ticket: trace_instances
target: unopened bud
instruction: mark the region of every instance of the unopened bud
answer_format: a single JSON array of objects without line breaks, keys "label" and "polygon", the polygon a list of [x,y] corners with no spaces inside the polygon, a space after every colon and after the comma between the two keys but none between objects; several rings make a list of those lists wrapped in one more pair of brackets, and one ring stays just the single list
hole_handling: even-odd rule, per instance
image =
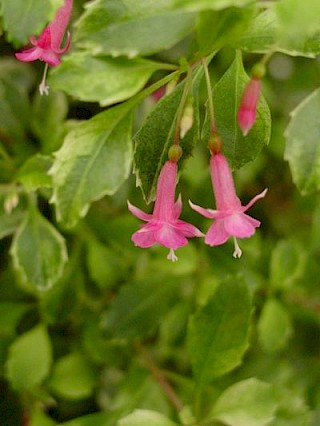
[{"label": "unopened bud", "polygon": [[256,114],[258,99],[259,99],[261,82],[260,79],[251,78],[246,87],[243,94],[237,116],[239,126],[244,136],[247,135],[254,124],[256,120]]},{"label": "unopened bud", "polygon": [[183,151],[180,145],[172,145],[169,150],[168,152],[168,156],[169,160],[174,162],[178,162],[181,157],[183,153]]},{"label": "unopened bud", "polygon": [[252,68],[251,72],[251,76],[252,78],[261,80],[264,77],[266,73],[266,68],[264,64],[260,63],[256,63]]},{"label": "unopened bud", "polygon": [[209,141],[208,142],[208,147],[210,151],[214,154],[216,154],[220,152],[222,147],[222,142],[220,138],[217,133],[213,133],[210,137]]},{"label": "unopened bud", "polygon": [[194,110],[193,109],[192,103],[188,103],[185,108],[181,119],[180,126],[180,138],[182,139],[186,134],[192,127],[193,123]]}]

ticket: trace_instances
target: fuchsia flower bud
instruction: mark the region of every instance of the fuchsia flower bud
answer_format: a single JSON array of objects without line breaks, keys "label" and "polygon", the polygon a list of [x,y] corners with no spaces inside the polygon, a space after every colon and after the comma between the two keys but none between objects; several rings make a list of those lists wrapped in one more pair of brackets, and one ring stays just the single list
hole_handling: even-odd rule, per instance
[{"label": "fuchsia flower bud", "polygon": [[260,222],[244,213],[259,199],[266,195],[267,189],[253,198],[246,206],[242,206],[240,201],[236,194],[232,174],[226,159],[221,152],[216,152],[211,154],[210,164],[212,184],[216,202],[216,210],[208,209],[203,208],[194,204],[189,201],[191,207],[200,214],[215,221],[211,226],[205,237],[205,243],[211,246],[217,246],[223,244],[228,240],[231,235],[234,238],[235,248],[233,255],[235,257],[240,257],[242,253],[238,244],[236,238],[246,238],[252,236],[255,232],[255,228],[260,227]]},{"label": "fuchsia flower bud", "polygon": [[244,91],[238,112],[237,117],[239,126],[244,136],[247,135],[254,124],[256,120],[256,113],[258,98],[259,100],[261,82],[260,79],[255,78],[251,78]]},{"label": "fuchsia flower bud", "polygon": [[160,173],[158,180],[156,198],[153,213],[149,215],[128,202],[128,207],[132,214],[147,223],[142,225],[140,229],[132,235],[132,240],[136,246],[144,248],[150,247],[157,243],[170,249],[168,259],[174,261],[179,260],[173,251],[179,248],[185,246],[188,242],[187,238],[204,236],[203,234],[193,225],[179,219],[182,208],[181,196],[179,196],[177,201],[174,200],[177,180],[177,162],[168,160],[164,165]]}]

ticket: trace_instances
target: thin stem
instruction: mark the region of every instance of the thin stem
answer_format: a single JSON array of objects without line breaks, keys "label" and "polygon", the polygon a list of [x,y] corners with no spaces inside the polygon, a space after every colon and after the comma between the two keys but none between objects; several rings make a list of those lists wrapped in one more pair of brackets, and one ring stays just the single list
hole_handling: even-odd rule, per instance
[{"label": "thin stem", "polygon": [[202,58],[201,61],[203,66],[205,77],[208,95],[208,104],[210,119],[211,128],[213,133],[216,133],[215,126],[214,109],[212,95],[212,89],[209,72],[207,63],[205,58]]},{"label": "thin stem", "polygon": [[46,94],[47,96],[49,93],[49,87],[46,83],[47,74],[48,70],[48,65],[46,62],[43,75],[40,85],[39,84],[39,89],[40,95]]},{"label": "thin stem", "polygon": [[191,89],[192,83],[191,69],[192,68],[188,67],[187,75],[185,84],[180,102],[177,112],[176,124],[175,128],[173,144],[178,145],[179,145],[180,141],[180,127],[181,121],[188,96]]},{"label": "thin stem", "polygon": [[260,62],[262,65],[266,65],[267,63],[271,58],[274,53],[274,50],[270,50],[269,52],[264,55],[260,61]]},{"label": "thin stem", "polygon": [[182,402],[175,392],[173,388],[167,380],[164,373],[157,366],[152,359],[149,354],[139,342],[135,343],[135,348],[142,358],[146,366],[150,371],[164,392],[167,397],[179,413],[183,408],[183,404]]}]

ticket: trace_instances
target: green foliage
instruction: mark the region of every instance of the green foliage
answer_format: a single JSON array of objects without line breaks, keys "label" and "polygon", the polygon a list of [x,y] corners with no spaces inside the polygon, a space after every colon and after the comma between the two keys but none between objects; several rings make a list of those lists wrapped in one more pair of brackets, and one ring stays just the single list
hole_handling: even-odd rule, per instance
[{"label": "green foliage", "polygon": [[[48,68],[49,96],[42,96],[37,92],[44,66],[40,62],[20,63],[13,53],[27,43],[30,35],[38,37],[64,1],[0,0],[1,61],[0,66],[0,419],[1,425],[25,424],[29,426],[179,426],[307,426],[319,424],[320,403],[319,380],[320,329],[319,298],[320,203],[319,146],[319,62],[313,59],[320,53],[320,8],[318,0],[158,0],[73,0],[70,53],[61,56],[61,65]],[[179,249],[177,263],[167,261],[168,249],[157,244],[149,248],[134,247],[131,237],[143,222],[128,212],[127,201],[150,213],[141,196],[148,202],[154,201],[159,174],[173,142],[181,144],[183,154],[178,163],[179,177],[175,197],[183,199],[182,219],[206,232],[212,221],[195,214],[188,206],[188,198],[202,206],[214,206],[207,146],[214,122],[223,150],[234,173],[235,185],[243,206],[266,187],[267,196],[246,213],[262,223],[251,238],[237,238],[243,252],[242,259],[232,259],[232,237],[220,246],[208,247],[202,238],[195,238]],[[254,125],[246,137],[241,134],[236,117],[249,74],[255,65],[266,67]],[[236,227],[240,216],[236,213],[228,225]],[[223,194],[228,198],[231,189],[227,186]],[[184,119],[188,130],[181,135]]]}]

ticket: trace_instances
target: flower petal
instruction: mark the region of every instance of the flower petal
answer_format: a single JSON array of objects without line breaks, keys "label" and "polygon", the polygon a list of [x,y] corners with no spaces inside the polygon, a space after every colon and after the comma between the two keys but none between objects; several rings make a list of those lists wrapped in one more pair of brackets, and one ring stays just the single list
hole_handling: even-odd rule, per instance
[{"label": "flower petal", "polygon": [[244,212],[248,210],[252,205],[260,199],[265,197],[266,194],[268,190],[267,188],[259,194],[254,197],[247,205],[242,207],[242,211]]},{"label": "flower petal", "polygon": [[229,235],[224,226],[224,220],[217,220],[209,229],[205,238],[205,243],[211,246],[216,246],[224,244],[228,239],[230,235]]},{"label": "flower petal", "polygon": [[36,47],[32,47],[34,48],[27,49],[21,52],[19,52],[15,53],[16,58],[21,61],[25,62],[29,62],[37,60],[41,57],[42,51],[42,49]]},{"label": "flower petal", "polygon": [[156,243],[155,237],[155,233],[147,228],[143,227],[132,235],[131,239],[134,243],[135,245],[143,248],[147,248],[150,247]]},{"label": "flower petal", "polygon": [[208,209],[206,209],[194,204],[189,200],[189,204],[192,209],[196,211],[200,214],[207,218],[212,219],[217,217],[217,216],[220,212],[216,210]]},{"label": "flower petal", "polygon": [[176,219],[180,216],[182,209],[182,203],[181,194],[179,194],[179,196],[177,200],[174,205],[174,218],[176,218]]},{"label": "flower petal", "polygon": [[201,237],[205,235],[197,228],[193,225],[187,222],[181,220],[177,220],[172,226],[178,231],[186,237],[188,238],[195,237]]},{"label": "flower petal", "polygon": [[129,211],[135,216],[144,221],[150,221],[152,218],[152,214],[148,214],[138,208],[134,206],[128,201],[127,202]]},{"label": "flower petal", "polygon": [[260,226],[260,221],[257,220],[243,213],[238,213],[231,215],[224,220],[224,224],[225,228],[229,235],[236,236],[234,237],[244,238],[252,236],[255,232],[255,228]]},{"label": "flower petal", "polygon": [[168,248],[175,250],[179,248],[180,247],[185,246],[188,242],[187,238],[180,232],[178,231],[168,223],[164,223],[159,229],[160,230],[155,231],[155,238],[158,243]]}]

